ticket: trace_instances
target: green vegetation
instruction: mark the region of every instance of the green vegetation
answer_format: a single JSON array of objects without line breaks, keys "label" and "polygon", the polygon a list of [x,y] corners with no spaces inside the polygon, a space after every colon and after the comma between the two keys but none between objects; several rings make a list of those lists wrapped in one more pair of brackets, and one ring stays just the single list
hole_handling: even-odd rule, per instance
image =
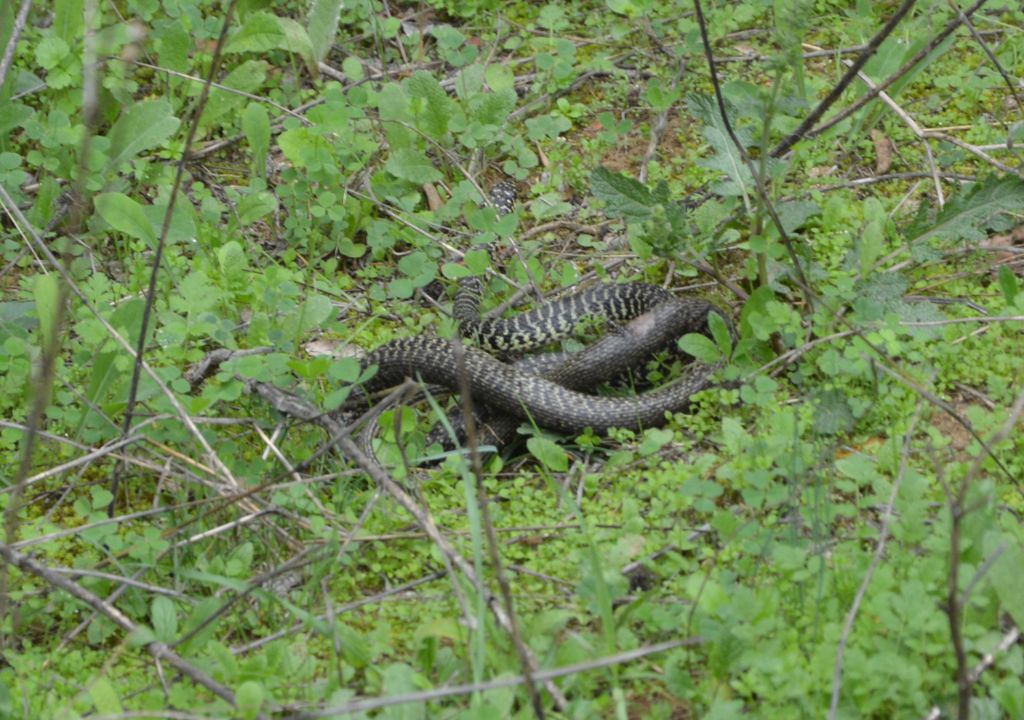
[{"label": "green vegetation", "polygon": [[[1024,613],[1023,267],[1024,11],[1012,0],[958,10],[955,2],[652,3],[647,0],[383,3],[58,0],[52,4],[1,0],[0,125],[0,503],[4,516],[0,571],[0,718],[161,717],[969,718],[1024,718]],[[499,457],[448,453],[434,467],[408,467],[405,460],[438,453],[427,441],[438,407],[425,402],[384,413],[373,441],[384,477],[328,450],[322,427],[275,411],[254,388],[286,389],[321,411],[339,409],[362,374],[353,352],[402,336],[455,333],[447,311],[459,277],[487,277],[485,304],[495,309],[520,289],[550,293],[596,279],[656,281],[729,307],[740,333],[718,387],[663,428],[563,437],[524,425],[520,447]],[[518,182],[523,202],[509,217],[482,206],[487,188],[506,177]],[[726,342],[687,336],[684,349],[712,361]],[[214,350],[250,351],[207,371],[195,370]],[[646,370],[655,384],[682,371],[672,358]],[[859,78],[847,66],[880,40]],[[479,244],[515,249],[492,261]]]}]

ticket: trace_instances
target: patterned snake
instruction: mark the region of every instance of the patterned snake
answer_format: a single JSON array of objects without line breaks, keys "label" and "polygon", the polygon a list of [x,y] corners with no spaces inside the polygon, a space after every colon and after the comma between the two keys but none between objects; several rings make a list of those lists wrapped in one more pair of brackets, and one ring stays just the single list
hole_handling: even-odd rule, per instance
[{"label": "patterned snake", "polygon": [[[463,336],[473,340],[475,347],[463,346],[458,341],[422,336],[391,341],[368,353],[362,361],[363,367],[377,366],[377,372],[362,388],[367,393],[400,384],[408,376],[458,391],[460,384],[459,354],[471,396],[479,404],[559,432],[576,434],[590,428],[601,434],[614,427],[633,429],[663,425],[668,413],[688,410],[693,394],[708,387],[715,367],[698,363],[679,381],[634,397],[604,397],[582,393],[634,366],[688,331],[709,334],[708,316],[716,312],[730,325],[723,312],[704,299],[678,298],[660,287],[639,283],[596,285],[510,318],[482,320],[479,315],[480,283],[474,278],[463,282],[453,310]],[[614,330],[588,349],[531,371],[501,361],[486,351],[504,353],[533,349],[569,336],[581,323],[594,317],[628,325]],[[506,185],[498,185],[491,195],[500,212],[510,211],[514,197]]]}]

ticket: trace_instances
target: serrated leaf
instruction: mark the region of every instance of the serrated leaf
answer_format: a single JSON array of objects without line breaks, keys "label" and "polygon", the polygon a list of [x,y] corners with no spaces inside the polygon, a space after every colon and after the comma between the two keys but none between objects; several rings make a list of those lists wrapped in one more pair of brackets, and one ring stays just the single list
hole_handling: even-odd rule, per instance
[{"label": "serrated leaf", "polygon": [[[690,95],[686,102],[691,113],[705,123],[702,133],[714,153],[710,157],[697,161],[700,166],[719,171],[728,177],[729,181],[716,186],[715,191],[722,196],[747,195],[753,183],[752,177],[739,149],[730,137],[719,108],[714,99],[707,95]],[[741,145],[745,148],[750,146],[752,141],[749,132],[739,126],[733,121],[731,125]],[[726,102],[726,112],[732,117],[736,110]]]},{"label": "serrated leaf", "polygon": [[555,472],[565,472],[568,468],[568,455],[565,450],[552,440],[542,437],[532,437],[527,440],[527,449],[544,467]]},{"label": "serrated leaf", "polygon": [[109,159],[107,166],[108,172],[114,172],[124,163],[130,160],[144,150],[158,146],[178,129],[181,120],[174,116],[170,103],[164,100],[149,100],[125,107],[108,135],[110,140]]},{"label": "serrated leaf", "polygon": [[591,194],[606,203],[605,213],[611,217],[622,217],[628,220],[642,220],[651,216],[651,208],[657,204],[648,188],[643,184],[636,180],[602,166],[593,171],[591,178]]},{"label": "serrated leaf", "polygon": [[172,600],[165,596],[157,596],[151,604],[151,620],[156,638],[162,643],[172,643],[176,638],[178,629],[177,610]]},{"label": "serrated leaf", "polygon": [[322,61],[327,55],[333,44],[338,28],[342,0],[313,0],[307,18],[307,33],[310,39],[313,56],[315,60]]},{"label": "serrated leaf", "polygon": [[442,175],[422,152],[410,147],[406,147],[393,151],[390,155],[385,166],[388,172],[401,179],[409,181],[418,185],[428,183],[436,182],[442,179]]},{"label": "serrated leaf", "polygon": [[156,230],[144,211],[143,206],[121,193],[114,192],[101,194],[95,198],[95,208],[104,221],[116,230],[129,236],[143,241],[152,247],[156,247],[157,237]]},{"label": "serrated leaf", "polygon": [[473,106],[472,118],[484,124],[497,126],[502,125],[515,107],[517,98],[514,89],[504,89],[489,93],[483,94]]},{"label": "serrated leaf", "polygon": [[816,404],[814,410],[814,429],[816,433],[831,435],[849,431],[853,426],[855,420],[845,395],[839,390],[830,389],[815,394]]},{"label": "serrated leaf", "polygon": [[236,278],[241,276],[244,272],[247,266],[247,261],[243,250],[240,244],[233,240],[226,243],[217,250],[217,255],[218,261],[222,274],[228,278]]},{"label": "serrated leaf", "polygon": [[1013,176],[1001,177],[994,176],[981,183],[977,184],[965,194],[953,196],[938,215],[933,223],[927,223],[921,215],[908,232],[908,239],[915,244],[930,239],[946,240],[950,242],[983,240],[986,235],[984,231],[999,216],[1005,213],[1019,213],[1024,210],[1024,181]]},{"label": "serrated leaf", "polygon": [[57,66],[70,51],[69,45],[62,38],[56,37],[48,37],[43,39],[36,45],[35,52],[36,61],[39,66],[47,70],[51,70]]},{"label": "serrated leaf", "polygon": [[898,312],[904,304],[902,298],[907,288],[907,281],[899,273],[890,272],[872,275],[867,281],[859,283],[857,296],[853,303],[859,320],[864,321],[878,320],[890,312]]},{"label": "serrated leaf", "polygon": [[776,211],[786,233],[793,233],[805,224],[808,219],[821,213],[821,209],[815,202],[808,200],[796,200],[776,204]]},{"label": "serrated leaf", "polygon": [[688,333],[679,339],[678,344],[679,348],[699,361],[706,363],[715,363],[721,359],[722,353],[713,341],[704,335],[697,333]]},{"label": "serrated leaf", "polygon": [[430,137],[438,140],[443,138],[447,132],[449,119],[453,111],[454,102],[450,99],[440,84],[429,72],[419,71],[412,75],[407,82],[409,96],[419,103],[413,103],[417,127]]}]

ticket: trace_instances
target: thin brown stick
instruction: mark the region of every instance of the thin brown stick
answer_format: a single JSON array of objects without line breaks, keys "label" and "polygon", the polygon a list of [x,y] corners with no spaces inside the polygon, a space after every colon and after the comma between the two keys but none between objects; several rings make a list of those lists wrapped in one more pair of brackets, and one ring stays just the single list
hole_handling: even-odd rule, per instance
[{"label": "thin brown stick", "polygon": [[829,720],[836,720],[842,683],[843,664],[846,646],[862,602],[876,570],[881,563],[889,533],[889,529],[894,515],[893,511],[900,487],[909,464],[911,444],[923,406],[919,404],[911,423],[904,437],[900,466],[890,492],[884,511],[873,557],[848,611],[837,647],[828,715]]},{"label": "thin brown stick", "polygon": [[[199,122],[208,99],[213,79],[219,70],[223,49],[226,43],[237,0],[230,0],[225,10],[221,30],[213,52],[208,75],[199,96],[177,166],[155,251],[144,306],[122,430],[122,435],[127,436],[131,429],[146,348],[148,329],[156,294],[156,284],[161,268],[163,253],[180,189],[184,179],[186,163],[199,126]],[[115,466],[112,476],[110,491],[113,496],[107,509],[109,517],[114,515],[121,472],[120,466]]]},{"label": "thin brown stick", "polygon": [[[477,502],[485,532],[490,560],[495,573],[504,606],[509,622],[508,631],[519,660],[522,674],[534,714],[540,720],[544,720],[546,713],[533,676],[534,670],[531,653],[524,641],[519,626],[511,591],[501,558],[498,539],[489,511],[489,501],[483,481],[482,461],[479,450],[478,438],[468,376],[465,370],[465,358],[464,349],[460,341],[455,344],[462,409],[470,455],[472,472]],[[478,588],[478,592],[485,592],[484,588]]]},{"label": "thin brown stick", "polygon": [[[138,632],[139,628],[134,622],[114,606],[80,585],[64,577],[50,568],[16,551],[4,544],[0,544],[0,556],[6,563],[43,580],[52,586],[67,593],[105,617],[129,635]],[[234,693],[201,670],[188,663],[164,643],[155,641],[147,644],[146,648],[156,661],[166,663],[185,676],[234,706],[235,702]],[[267,717],[261,714],[257,717]]]},{"label": "thin brown stick", "polygon": [[28,14],[32,6],[32,0],[23,0],[17,15],[2,58],[0,61],[0,89],[2,89],[5,83],[6,77],[13,60],[13,56],[18,42],[26,24]]},{"label": "thin brown stick", "polygon": [[[887,89],[911,70],[933,50],[939,45],[963,23],[959,17],[952,20],[937,34],[923,48],[885,80],[877,84],[876,88],[870,91],[846,108],[838,112],[820,125],[805,132],[803,137],[812,138],[825,132],[863,108],[881,92]],[[785,153],[792,144],[784,145],[791,138],[787,138],[771,152],[771,157],[778,157]],[[977,0],[972,6],[963,12],[963,17],[969,17],[987,2],[987,0]],[[801,139],[797,137],[793,142]]]},{"label": "thin brown stick", "polygon": [[[526,681],[522,676],[500,678],[482,683],[442,687],[432,690],[356,701],[322,711],[296,714],[291,720],[308,720],[357,713],[395,705],[436,701],[446,697],[465,695],[516,686]],[[664,642],[584,662],[553,669],[538,671],[535,675],[536,679],[549,683],[554,679],[622,664],[677,648],[702,644],[704,639],[697,637]]]},{"label": "thin brown stick", "polygon": [[707,26],[699,0],[694,0],[695,13],[701,35],[702,42],[717,105],[724,126],[730,139],[742,158],[750,173],[763,208],[769,215],[789,256],[798,283],[809,308],[814,309],[814,294],[807,280],[791,239],[785,229],[768,195],[761,175],[746,149],[736,135],[726,109],[708,35]]},{"label": "thin brown stick", "polygon": [[855,61],[850,62],[847,71],[797,128],[771,151],[771,157],[778,157],[784,154],[815,125],[829,107],[835,103],[882,43],[895,29],[899,23],[914,5],[916,0],[905,0],[878,32],[871,38]]}]

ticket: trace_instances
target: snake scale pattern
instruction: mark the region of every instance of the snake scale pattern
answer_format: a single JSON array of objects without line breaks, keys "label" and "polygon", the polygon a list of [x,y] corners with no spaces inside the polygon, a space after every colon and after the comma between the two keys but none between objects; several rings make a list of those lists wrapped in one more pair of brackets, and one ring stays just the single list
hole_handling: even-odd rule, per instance
[{"label": "snake scale pattern", "polygon": [[[463,370],[474,402],[555,431],[575,434],[590,428],[601,434],[614,427],[634,429],[664,425],[668,413],[688,410],[693,394],[710,386],[714,366],[697,364],[684,377],[669,385],[633,397],[603,397],[584,392],[635,365],[688,331],[708,334],[708,316],[717,312],[729,325],[726,315],[710,302],[695,298],[679,298],[663,288],[643,283],[599,284],[509,318],[482,319],[479,312],[482,284],[474,277],[462,282],[453,311],[463,337],[472,340],[475,346],[463,346],[460,342],[436,337],[420,336],[390,341],[365,355],[362,367],[377,366],[377,372],[362,388],[367,393],[400,384],[405,378],[417,378],[458,391]],[[628,322],[585,350],[540,371],[540,375],[502,361],[487,351],[503,354],[533,349],[567,337],[582,323],[596,318],[616,323]],[[500,183],[490,195],[499,212],[510,212],[515,200],[514,188]]]}]

